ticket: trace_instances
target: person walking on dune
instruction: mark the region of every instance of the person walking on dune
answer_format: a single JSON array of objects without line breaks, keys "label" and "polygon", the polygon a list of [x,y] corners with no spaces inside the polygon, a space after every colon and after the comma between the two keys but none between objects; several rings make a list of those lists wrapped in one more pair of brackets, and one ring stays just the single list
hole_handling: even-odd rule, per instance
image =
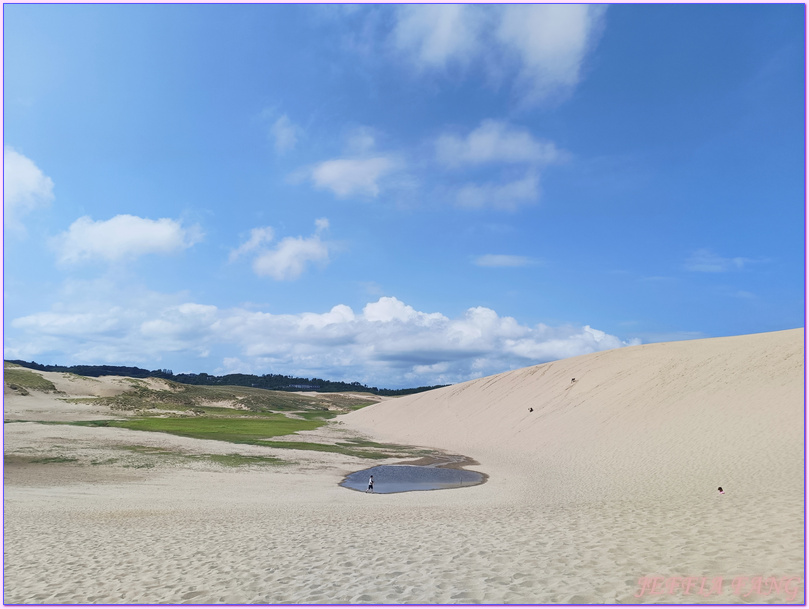
[{"label": "person walking on dune", "polygon": [[374,481],[373,476],[370,476],[369,482],[368,484],[368,488],[366,492],[370,492],[373,493],[374,491]]}]

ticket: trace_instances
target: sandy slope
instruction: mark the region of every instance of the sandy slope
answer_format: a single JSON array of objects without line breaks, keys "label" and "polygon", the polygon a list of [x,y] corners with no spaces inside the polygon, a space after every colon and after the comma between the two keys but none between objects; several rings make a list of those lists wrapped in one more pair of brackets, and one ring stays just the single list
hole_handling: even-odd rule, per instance
[{"label": "sandy slope", "polygon": [[383,439],[445,448],[475,457],[484,462],[518,468],[540,486],[542,499],[563,501],[620,497],[701,495],[722,486],[736,494],[754,497],[766,492],[792,493],[803,492],[803,333],[802,329],[767,334],[638,346],[587,355],[510,372],[368,407],[344,418],[351,425]]},{"label": "sandy slope", "polygon": [[39,392],[33,391],[28,395],[21,395],[4,384],[4,420],[68,421],[91,420],[101,418],[118,418],[111,416],[108,409],[84,403],[72,402],[67,400],[85,397],[109,397],[119,395],[132,389],[135,383],[141,384],[154,389],[162,389],[167,386],[161,379],[132,379],[127,377],[111,376],[92,378],[69,373],[34,371],[53,384],[57,392]]},{"label": "sandy slope", "polygon": [[[341,476],[362,466],[357,459],[315,454],[293,466],[229,471],[164,467],[147,470],[100,469],[90,478],[67,464],[5,481],[5,601],[31,603],[320,603],[803,602],[803,332],[797,331],[626,348],[533,367],[426,393],[386,401],[340,418],[334,429],[349,434],[362,431],[375,439],[436,447],[474,457],[491,477],[485,485],[463,489],[373,496],[337,487]],[[6,426],[6,440],[20,450],[49,442],[65,446],[120,442],[145,444],[158,439],[135,439],[128,430],[83,429],[81,438],[59,427],[22,423]],[[162,438],[191,450],[196,440]]]}]

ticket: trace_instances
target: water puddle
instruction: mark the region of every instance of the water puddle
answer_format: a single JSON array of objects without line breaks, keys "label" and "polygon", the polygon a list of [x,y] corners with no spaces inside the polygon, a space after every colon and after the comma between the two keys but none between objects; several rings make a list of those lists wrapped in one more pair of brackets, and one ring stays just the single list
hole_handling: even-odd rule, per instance
[{"label": "water puddle", "polygon": [[382,465],[349,474],[339,485],[356,491],[367,491],[370,476],[374,477],[374,492],[384,494],[426,490],[434,490],[456,488],[472,486],[485,483],[487,476],[478,472],[431,465]]}]

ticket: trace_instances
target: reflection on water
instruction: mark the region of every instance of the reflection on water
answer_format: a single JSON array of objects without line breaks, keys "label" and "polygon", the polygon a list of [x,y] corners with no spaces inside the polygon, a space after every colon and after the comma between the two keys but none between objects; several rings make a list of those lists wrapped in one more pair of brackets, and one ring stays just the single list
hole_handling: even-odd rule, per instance
[{"label": "reflection on water", "polygon": [[433,490],[471,486],[483,483],[485,479],[484,475],[480,473],[466,470],[408,465],[383,465],[352,473],[345,478],[340,485],[355,490],[366,491],[368,487],[369,476],[374,476],[374,492],[383,494],[422,490]]}]

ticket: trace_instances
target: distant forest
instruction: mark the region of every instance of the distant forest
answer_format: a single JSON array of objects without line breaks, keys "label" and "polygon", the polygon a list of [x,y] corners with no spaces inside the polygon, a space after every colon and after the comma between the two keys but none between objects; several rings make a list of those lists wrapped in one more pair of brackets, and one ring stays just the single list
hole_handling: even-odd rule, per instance
[{"label": "distant forest", "polygon": [[166,379],[190,385],[229,385],[261,388],[280,391],[361,392],[384,396],[399,396],[417,393],[446,386],[441,385],[395,390],[367,386],[357,382],[350,383],[312,378],[305,378],[271,374],[260,375],[234,374],[216,376],[205,373],[175,374],[167,369],[149,370],[137,367],[102,365],[82,365],[70,366],[46,365],[20,360],[4,360],[31,369],[52,372],[65,372],[90,377],[113,375],[140,378],[152,377]]}]

